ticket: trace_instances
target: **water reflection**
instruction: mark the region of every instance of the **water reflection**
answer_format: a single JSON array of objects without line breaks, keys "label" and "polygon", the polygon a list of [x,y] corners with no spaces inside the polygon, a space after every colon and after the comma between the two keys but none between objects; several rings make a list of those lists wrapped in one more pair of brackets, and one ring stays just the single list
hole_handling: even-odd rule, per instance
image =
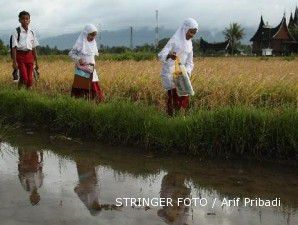
[{"label": "water reflection", "polygon": [[101,206],[99,202],[100,192],[97,175],[96,173],[96,169],[95,165],[89,164],[87,164],[77,159],[76,164],[79,182],[78,183],[74,190],[77,195],[87,208],[89,210],[90,214],[94,216],[98,214],[101,210]]},{"label": "water reflection", "polygon": [[19,172],[18,176],[21,184],[24,189],[25,190],[30,193],[30,194],[29,198],[32,205],[34,205],[38,204],[41,198],[39,192],[38,194],[38,189],[42,186],[44,177],[43,170],[43,152],[34,151],[30,151],[20,148],[18,151],[19,160],[18,167],[18,172]]},{"label": "water reflection", "polygon": [[173,225],[186,224],[188,220],[189,214],[189,207],[182,204],[178,204],[177,199],[182,198],[184,199],[189,197],[191,192],[191,188],[187,187],[185,183],[186,181],[186,177],[185,175],[173,172],[171,172],[163,177],[161,185],[160,196],[162,198],[169,198],[173,200],[172,205],[170,206],[165,206],[157,212],[158,216],[162,218],[169,224]]},{"label": "water reflection", "polygon": [[[267,167],[262,164],[248,164],[204,162],[197,161],[186,158],[168,158],[154,157],[116,148],[112,148],[63,144],[49,144],[46,139],[23,142],[19,138],[13,148],[11,144],[0,144],[0,217],[4,224],[21,224],[25,221],[29,224],[40,224],[46,219],[48,224],[93,224],[128,224],[135,225],[164,224],[177,225],[190,224],[227,225],[249,224],[270,225],[298,224],[297,208],[298,184],[297,170],[293,167],[286,168],[280,167]],[[236,197],[259,197],[265,199],[280,197],[282,201],[282,207],[278,208],[270,207],[242,207],[216,206],[213,210],[210,206],[203,208],[183,205],[176,202],[177,198],[190,198],[193,197],[203,197],[210,201],[215,198],[219,199],[219,205],[224,198],[232,199]],[[171,198],[174,206],[154,207],[123,207],[115,211],[115,201],[117,197]],[[121,180],[114,174],[121,174]],[[46,147],[52,150],[42,150]]]}]

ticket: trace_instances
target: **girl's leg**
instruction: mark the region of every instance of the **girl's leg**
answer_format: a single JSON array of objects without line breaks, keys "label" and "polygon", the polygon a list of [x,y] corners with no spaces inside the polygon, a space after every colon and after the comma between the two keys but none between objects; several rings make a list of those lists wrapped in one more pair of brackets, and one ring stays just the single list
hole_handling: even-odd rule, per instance
[{"label": "girl's leg", "polygon": [[104,94],[99,84],[99,82],[92,82],[92,87],[93,95],[92,97],[97,99],[100,102],[104,101]]},{"label": "girl's leg", "polygon": [[181,107],[180,100],[179,102],[180,97],[178,96],[176,88],[175,88],[171,90],[168,90],[167,108],[167,111],[170,116],[172,116],[174,112],[174,110],[177,111],[179,111]]},{"label": "girl's leg", "polygon": [[172,90],[168,90],[167,93],[167,112],[169,116],[173,116],[173,97]]},{"label": "girl's leg", "polygon": [[175,88],[173,89],[168,91],[167,109],[168,114],[171,116],[173,115],[174,110],[177,111],[179,111],[181,108],[182,107],[186,105],[187,108],[188,106],[188,99],[185,99],[185,101],[183,97],[183,101],[181,101],[181,97],[179,97],[177,93],[177,89]]},{"label": "girl's leg", "polygon": [[71,96],[77,98],[83,98],[87,96],[88,96],[88,92],[86,91],[85,93],[84,91],[77,88],[72,88],[71,92]]},{"label": "girl's leg", "polygon": [[186,109],[189,107],[189,96],[182,96],[178,98],[180,99],[179,100],[181,108]]},{"label": "girl's leg", "polygon": [[178,111],[179,111],[181,107],[180,98],[178,95],[177,90],[175,87],[173,90],[172,88],[173,101],[173,105],[175,110]]}]

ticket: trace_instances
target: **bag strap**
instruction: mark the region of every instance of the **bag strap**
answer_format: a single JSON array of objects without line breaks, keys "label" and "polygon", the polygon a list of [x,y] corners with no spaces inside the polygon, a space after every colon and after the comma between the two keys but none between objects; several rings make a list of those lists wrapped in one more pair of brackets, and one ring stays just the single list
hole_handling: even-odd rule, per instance
[{"label": "bag strap", "polygon": [[[17,34],[17,40],[19,43],[20,39],[21,28],[19,27],[16,28]],[[30,30],[33,36],[34,38],[34,32],[31,30]]]},{"label": "bag strap", "polygon": [[10,38],[10,52],[11,60],[13,58],[12,51],[12,43],[13,35],[11,35]]},{"label": "bag strap", "polygon": [[21,41],[20,40],[20,38],[21,28],[19,27],[16,28],[17,34],[17,42]]},{"label": "bag strap", "polygon": [[[13,58],[12,53],[12,49],[13,35],[11,35],[10,38],[10,52],[11,60]],[[16,29],[17,33],[17,40],[19,43],[21,29],[19,28],[21,27],[17,27]]]}]

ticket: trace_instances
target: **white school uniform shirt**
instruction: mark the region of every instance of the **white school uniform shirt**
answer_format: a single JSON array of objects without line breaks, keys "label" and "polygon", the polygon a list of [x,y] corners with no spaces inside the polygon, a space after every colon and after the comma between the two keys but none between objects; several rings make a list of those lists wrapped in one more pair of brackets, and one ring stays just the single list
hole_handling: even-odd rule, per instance
[{"label": "white school uniform shirt", "polygon": [[12,48],[17,47],[17,50],[26,51],[27,51],[31,50],[39,45],[39,43],[37,39],[35,34],[32,29],[28,28],[27,32],[21,25],[20,28],[21,31],[20,34],[19,42],[17,41],[18,35],[16,29],[12,36]]},{"label": "white school uniform shirt", "polygon": [[162,81],[163,85],[166,90],[170,90],[176,87],[173,81],[173,73],[175,69],[175,61],[171,59],[167,59],[168,54],[175,52],[178,57],[179,57],[181,64],[185,65],[188,75],[191,76],[191,73],[194,67],[193,58],[193,49],[192,40],[186,40],[186,34],[189,29],[198,29],[198,24],[193,18],[188,18],[176,32],[166,45],[158,55],[158,56],[161,61],[163,65],[161,73]]}]

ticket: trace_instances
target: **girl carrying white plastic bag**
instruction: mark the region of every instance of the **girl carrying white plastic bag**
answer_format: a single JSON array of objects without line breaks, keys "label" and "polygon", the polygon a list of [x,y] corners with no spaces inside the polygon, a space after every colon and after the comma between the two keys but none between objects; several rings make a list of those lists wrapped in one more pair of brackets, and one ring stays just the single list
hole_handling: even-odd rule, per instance
[{"label": "girl carrying white plastic bag", "polygon": [[[183,24],[176,32],[163,49],[158,55],[163,64],[161,74],[163,85],[167,93],[167,111],[170,116],[174,115],[173,114],[174,110],[178,111],[182,108],[185,109],[189,107],[189,95],[193,95],[194,93],[192,89],[190,81],[191,73],[193,69],[194,65],[193,60],[193,50],[192,39],[198,31],[198,23],[194,19],[190,18],[185,20]],[[176,63],[176,69],[174,68]]]}]

